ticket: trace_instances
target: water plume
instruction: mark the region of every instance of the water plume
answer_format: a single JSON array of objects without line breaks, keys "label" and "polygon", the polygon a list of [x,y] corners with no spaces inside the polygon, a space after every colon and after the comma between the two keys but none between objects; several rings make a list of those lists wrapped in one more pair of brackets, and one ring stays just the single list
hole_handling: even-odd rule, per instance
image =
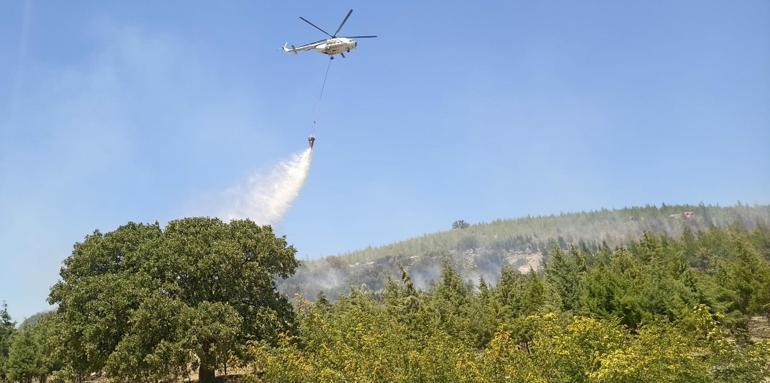
[{"label": "water plume", "polygon": [[309,148],[295,155],[290,159],[283,161],[266,171],[258,171],[251,175],[245,183],[227,191],[228,207],[221,216],[227,219],[250,219],[259,224],[274,224],[279,221],[288,210],[298,195],[307,177],[312,160],[312,149]]}]

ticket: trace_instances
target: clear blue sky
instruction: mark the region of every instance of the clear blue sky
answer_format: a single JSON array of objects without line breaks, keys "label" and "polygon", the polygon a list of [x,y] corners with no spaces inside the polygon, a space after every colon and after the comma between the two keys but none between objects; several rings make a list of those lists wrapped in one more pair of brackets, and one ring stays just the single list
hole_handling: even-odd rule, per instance
[{"label": "clear blue sky", "polygon": [[770,199],[770,2],[766,1],[521,1],[253,2],[152,1],[4,2],[0,18],[0,295],[17,320],[46,308],[45,297],[73,243],[94,230],[109,231],[128,221],[163,222],[195,213],[211,196],[240,181],[255,169],[265,168],[304,148],[327,58],[314,52],[294,56],[281,53],[283,42],[305,43],[323,36],[296,18],[301,15],[332,31],[349,8],[356,9],[342,32],[350,34],[379,34],[379,39],[363,40],[347,59],[334,60],[320,112],[315,158],[307,184],[293,208],[278,227],[307,259],[389,242],[448,228],[455,218],[475,222],[526,215],[661,203],[767,203]]}]

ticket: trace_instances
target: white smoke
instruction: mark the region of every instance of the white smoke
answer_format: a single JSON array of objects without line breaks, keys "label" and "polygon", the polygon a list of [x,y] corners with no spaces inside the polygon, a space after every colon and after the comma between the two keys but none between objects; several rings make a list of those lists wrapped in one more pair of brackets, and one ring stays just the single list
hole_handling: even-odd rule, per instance
[{"label": "white smoke", "polygon": [[308,175],[312,159],[312,150],[309,148],[304,151],[295,155],[288,160],[283,161],[267,171],[259,171],[251,175],[245,183],[230,189],[226,191],[227,207],[220,216],[229,220],[234,219],[250,219],[260,225],[273,224],[282,218],[298,195]]}]

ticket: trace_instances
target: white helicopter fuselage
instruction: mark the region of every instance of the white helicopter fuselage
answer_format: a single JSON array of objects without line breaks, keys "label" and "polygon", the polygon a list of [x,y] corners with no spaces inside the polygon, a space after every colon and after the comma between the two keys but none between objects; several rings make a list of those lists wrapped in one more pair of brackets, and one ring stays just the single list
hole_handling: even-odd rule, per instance
[{"label": "white helicopter fuselage", "polygon": [[355,48],[356,48],[357,44],[353,39],[342,37],[337,37],[328,39],[326,41],[315,46],[314,50],[315,49],[321,53],[326,54],[332,56],[337,54],[346,53]]},{"label": "white helicopter fuselage", "polygon": [[332,56],[340,54],[342,55],[349,52],[357,47],[357,43],[353,38],[345,37],[335,37],[313,43],[297,47],[293,46],[289,47],[286,43],[283,48],[284,52],[289,53],[296,53],[304,51],[314,50],[327,55]]}]

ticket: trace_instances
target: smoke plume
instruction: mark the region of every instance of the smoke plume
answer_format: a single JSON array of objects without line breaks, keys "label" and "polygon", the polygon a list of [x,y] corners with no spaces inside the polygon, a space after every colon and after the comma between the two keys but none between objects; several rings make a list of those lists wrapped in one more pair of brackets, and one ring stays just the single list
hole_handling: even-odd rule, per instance
[{"label": "smoke plume", "polygon": [[227,209],[220,215],[227,219],[250,219],[259,224],[274,224],[282,218],[298,195],[305,181],[309,171],[312,159],[312,150],[309,148],[304,151],[295,155],[291,158],[281,162],[267,171],[259,171],[251,175],[245,183],[227,191],[225,196],[228,198]]}]

